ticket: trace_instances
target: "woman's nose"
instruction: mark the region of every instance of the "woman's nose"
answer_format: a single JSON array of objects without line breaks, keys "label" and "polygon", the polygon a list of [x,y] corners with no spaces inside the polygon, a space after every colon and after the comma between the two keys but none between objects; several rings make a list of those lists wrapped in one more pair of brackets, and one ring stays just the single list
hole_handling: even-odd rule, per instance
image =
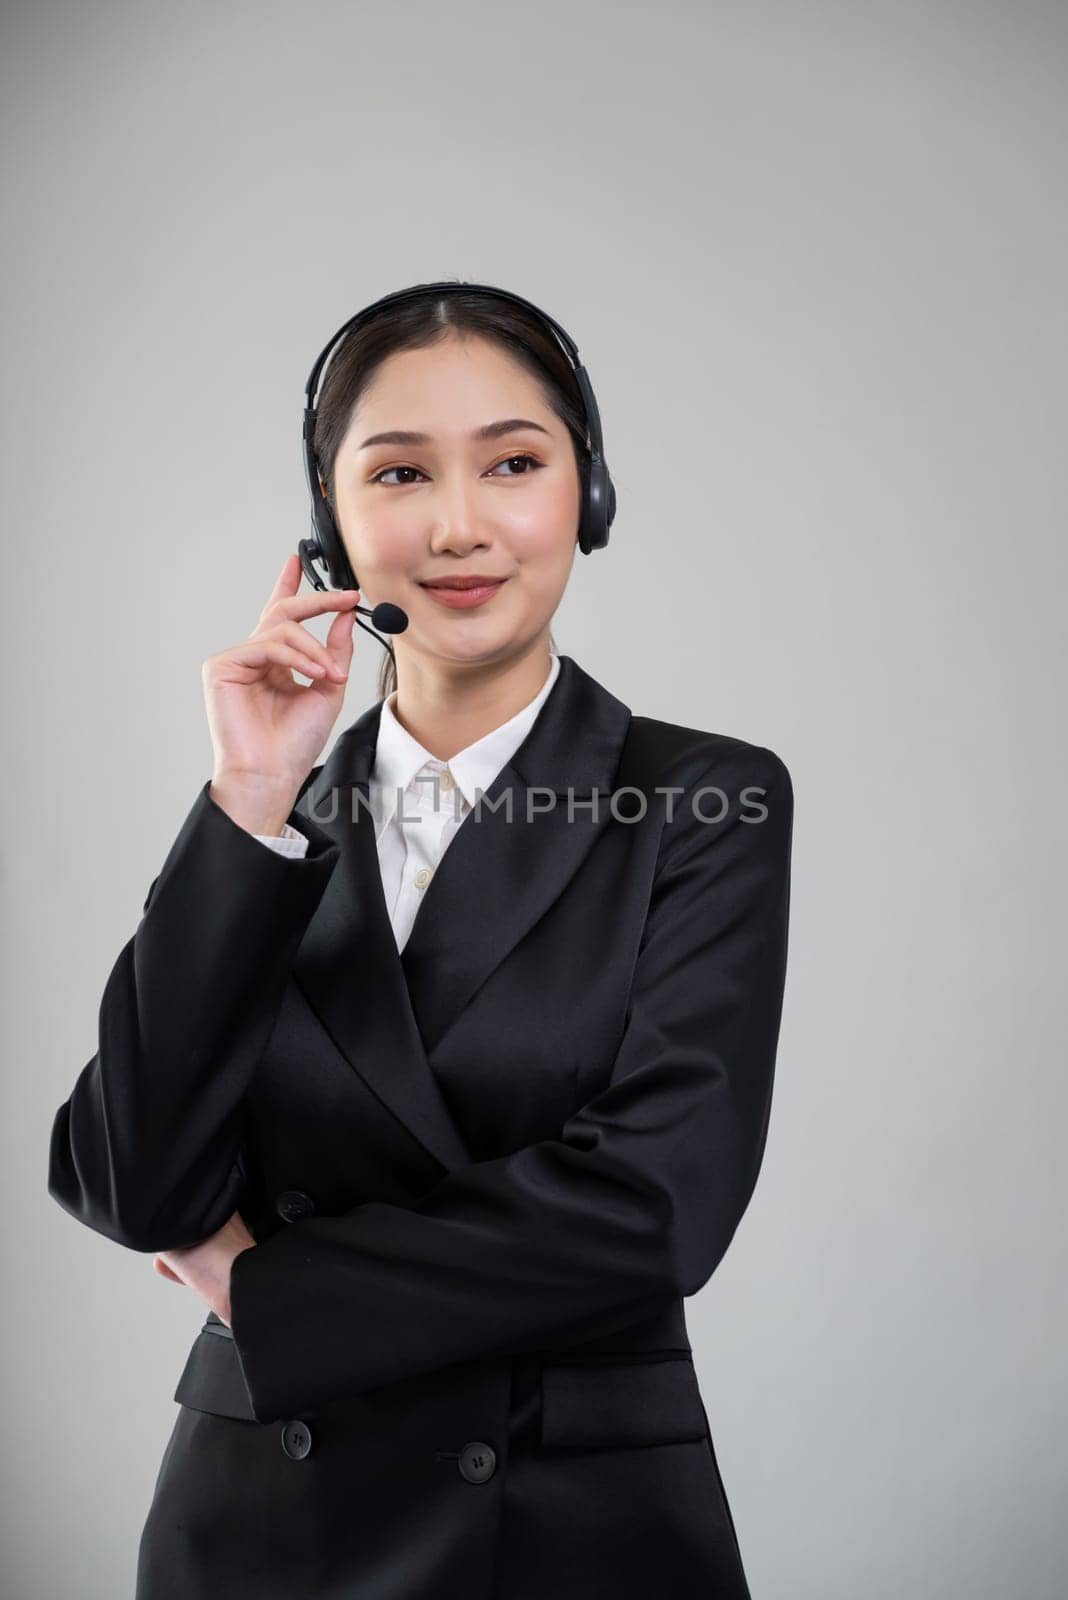
[{"label": "woman's nose", "polygon": [[434,547],[466,549],[483,541],[485,536],[481,526],[476,487],[464,480],[442,485],[436,507]]}]

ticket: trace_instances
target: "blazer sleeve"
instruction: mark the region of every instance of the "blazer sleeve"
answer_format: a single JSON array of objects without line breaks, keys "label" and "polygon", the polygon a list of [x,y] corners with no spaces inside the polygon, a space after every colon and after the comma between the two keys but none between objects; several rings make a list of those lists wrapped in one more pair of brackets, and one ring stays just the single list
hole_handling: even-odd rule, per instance
[{"label": "blazer sleeve", "polygon": [[[267,1422],[451,1363],[558,1349],[618,1331],[704,1286],[725,1252],[753,1193],[766,1141],[786,970],[793,802],[790,772],[774,752],[749,744],[731,765],[739,787],[761,786],[736,806],[722,757],[691,784],[664,831],[618,1054],[607,1086],[567,1120],[559,1136],[451,1172],[409,1208],[372,1200],[339,1215],[307,1218],[236,1256],[231,1275],[231,1327],[254,1414]],[[732,797],[730,814],[720,823],[700,821],[689,803],[693,790],[715,783]],[[706,794],[700,804],[708,816],[717,803]]]},{"label": "blazer sleeve", "polygon": [[87,1226],[136,1251],[159,1251],[196,1243],[221,1227],[233,1213],[242,1185],[242,1100],[276,1018],[295,952],[339,857],[339,848],[320,827],[301,818],[311,839],[305,859],[291,859],[257,841],[209,796],[210,779],[201,790],[146,898],[140,923],[110,972],[99,1009],[98,1048],[54,1118],[50,1139],[48,1191],[59,1204]]}]

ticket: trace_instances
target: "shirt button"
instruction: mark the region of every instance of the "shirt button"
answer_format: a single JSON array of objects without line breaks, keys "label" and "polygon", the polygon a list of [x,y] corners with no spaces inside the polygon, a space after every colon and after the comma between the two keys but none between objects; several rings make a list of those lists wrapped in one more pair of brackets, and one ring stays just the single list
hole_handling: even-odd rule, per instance
[{"label": "shirt button", "polygon": [[422,889],[428,884],[432,876],[432,870],[424,867],[418,870],[415,874],[413,880],[416,887]]},{"label": "shirt button", "polygon": [[454,780],[452,775],[447,767],[442,770],[440,777],[440,788],[446,791],[451,790],[454,786]]}]

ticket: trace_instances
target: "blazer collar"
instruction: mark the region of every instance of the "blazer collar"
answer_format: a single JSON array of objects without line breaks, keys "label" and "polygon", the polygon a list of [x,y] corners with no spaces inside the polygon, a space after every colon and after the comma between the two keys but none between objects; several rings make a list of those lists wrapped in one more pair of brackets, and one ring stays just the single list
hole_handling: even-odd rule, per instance
[{"label": "blazer collar", "polygon": [[[340,845],[341,857],[297,952],[292,974],[343,1054],[393,1112],[446,1168],[466,1164],[471,1156],[430,1067],[434,1051],[483,983],[559,896],[610,819],[610,798],[632,712],[567,655],[559,656],[559,672],[527,734],[454,835],[424,894],[404,952],[398,952],[383,895],[370,793],[382,702],[377,700],[338,739],[325,763],[294,810]],[[597,794],[599,806],[575,804],[570,822],[567,800],[590,801]]]}]

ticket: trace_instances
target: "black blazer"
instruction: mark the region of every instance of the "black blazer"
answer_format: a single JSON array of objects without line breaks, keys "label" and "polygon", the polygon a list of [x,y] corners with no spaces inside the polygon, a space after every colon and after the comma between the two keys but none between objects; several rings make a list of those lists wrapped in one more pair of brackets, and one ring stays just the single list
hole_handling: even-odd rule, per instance
[{"label": "black blazer", "polygon": [[233,1266],[231,1330],[209,1312],[174,1392],[179,1408],[140,1539],[136,1600],[341,1600],[513,1600],[749,1594],[697,1381],[682,1307],[721,1261],[750,1199],[765,1148],[786,966],[792,814],[791,776],[775,752],[739,739],[638,716],[564,654],[559,677],[522,744],[455,836],[428,887],[404,953],[398,954],[382,893],[368,797],[381,701],[363,713],[311,775],[289,819],[312,840],[305,860],[283,859],[246,833],[201,789],[149,893],[138,929],[113,966],[100,1007],[99,1047],[53,1121],[48,1191],[81,1222],[129,1248],[149,1253],[202,1240],[239,1209],[257,1241]]}]

